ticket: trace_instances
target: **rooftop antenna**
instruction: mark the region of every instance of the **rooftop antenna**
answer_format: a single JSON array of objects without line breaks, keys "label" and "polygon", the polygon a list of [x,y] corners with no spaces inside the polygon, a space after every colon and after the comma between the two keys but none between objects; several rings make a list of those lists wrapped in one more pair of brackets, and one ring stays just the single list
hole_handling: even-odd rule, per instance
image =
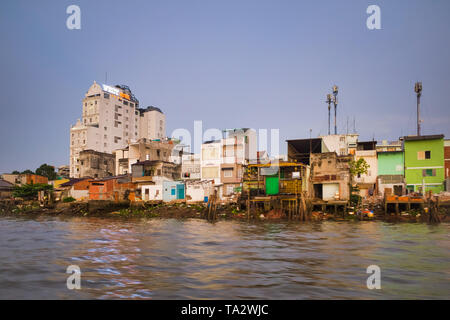
[{"label": "rooftop antenna", "polygon": [[421,123],[420,116],[420,99],[422,92],[422,82],[416,82],[415,85],[415,89],[414,89],[417,95],[417,136],[420,136],[421,134],[421,128],[420,121]]},{"label": "rooftop antenna", "polygon": [[328,105],[328,135],[330,135],[330,118],[331,102],[333,101],[332,96],[331,94],[327,94],[327,97],[326,102]]},{"label": "rooftop antenna", "polygon": [[348,136],[349,132],[349,118],[347,115],[347,130],[346,131],[348,132],[346,132]]},{"label": "rooftop antenna", "polygon": [[355,117],[352,118],[354,118],[353,121],[353,129],[355,130],[353,130],[356,135],[356,124]]},{"label": "rooftop antenna", "polygon": [[106,71],[105,74],[105,84],[109,83],[107,82],[108,76],[107,72]]},{"label": "rooftop antenna", "polygon": [[334,99],[333,99],[335,115],[334,124],[335,131],[335,135],[337,135],[337,126],[336,122],[337,114],[337,105],[338,103],[337,98],[338,92],[338,88],[335,84],[332,89],[333,91],[333,95]]}]

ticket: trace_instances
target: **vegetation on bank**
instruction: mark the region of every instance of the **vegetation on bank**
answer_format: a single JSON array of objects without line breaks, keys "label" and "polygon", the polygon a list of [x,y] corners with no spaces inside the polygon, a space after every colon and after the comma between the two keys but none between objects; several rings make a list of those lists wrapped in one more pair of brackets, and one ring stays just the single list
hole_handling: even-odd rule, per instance
[{"label": "vegetation on bank", "polygon": [[[172,218],[176,219],[197,218],[206,219],[208,212],[208,207],[203,204],[169,203],[161,203],[157,204],[149,203],[139,203],[103,201],[78,202],[74,201],[68,202],[60,202],[52,207],[41,207],[37,201],[0,201],[0,215],[21,215],[28,216],[44,214],[44,215],[65,216],[119,217],[128,219],[137,218]],[[261,210],[253,210],[249,218],[247,215],[247,210],[234,204],[228,205],[218,205],[216,214],[217,220],[229,219],[252,220],[250,221],[265,220],[273,221],[276,220],[288,220],[282,213],[275,210],[268,212]],[[366,217],[363,220],[379,220],[396,222],[400,221],[411,222],[429,222],[428,215],[420,210],[403,211],[399,216],[391,215],[385,215],[380,212],[372,218]],[[346,214],[344,217],[342,211],[336,215],[332,213],[322,212],[312,212],[309,218],[310,221],[321,221],[325,220],[338,221],[358,221],[362,219],[356,214]],[[439,209],[439,214],[442,218],[442,222],[450,222],[450,208],[446,207]]]},{"label": "vegetation on bank", "polygon": [[53,190],[53,186],[52,185],[44,184],[25,184],[20,186],[18,185],[14,186],[13,192],[12,195],[14,198],[21,198],[26,200],[35,199],[38,197],[38,193],[41,191],[46,191]]}]

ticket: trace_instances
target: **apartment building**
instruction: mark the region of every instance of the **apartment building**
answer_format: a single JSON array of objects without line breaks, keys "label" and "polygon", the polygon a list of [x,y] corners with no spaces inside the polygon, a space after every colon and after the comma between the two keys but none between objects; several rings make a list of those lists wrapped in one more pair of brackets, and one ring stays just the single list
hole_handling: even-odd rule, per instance
[{"label": "apartment building", "polygon": [[220,172],[222,161],[222,140],[216,140],[212,141],[208,141],[202,144],[201,149],[201,156],[200,160],[201,164],[201,180],[214,180],[214,184],[219,185],[221,182],[220,176],[221,178]]},{"label": "apartment building", "polygon": [[183,153],[182,158],[182,179],[185,180],[200,180],[201,178],[201,167],[200,154],[187,153]]},{"label": "apartment building", "polygon": [[165,117],[161,110],[154,107],[150,107],[146,109],[139,109],[139,102],[128,87],[123,85],[110,86],[105,84],[101,85],[94,81],[82,101],[82,118],[77,121],[70,129],[70,177],[77,178],[81,176],[81,165],[79,155],[82,150],[90,150],[111,154],[115,150],[123,148],[141,138],[154,139],[161,139],[165,138]]}]

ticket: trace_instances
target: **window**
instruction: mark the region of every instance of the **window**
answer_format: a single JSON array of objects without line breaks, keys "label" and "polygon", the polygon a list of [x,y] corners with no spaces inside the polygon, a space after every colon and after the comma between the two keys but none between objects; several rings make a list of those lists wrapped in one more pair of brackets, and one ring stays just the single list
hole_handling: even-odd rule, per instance
[{"label": "window", "polygon": [[436,169],[424,169],[423,172],[423,177],[431,176],[435,177],[433,176],[436,176]]},{"label": "window", "polygon": [[231,168],[227,169],[229,168],[223,170],[224,172],[224,177],[229,178],[231,178],[233,175],[233,169]]},{"label": "window", "polygon": [[422,160],[431,159],[431,151],[419,151],[417,154],[417,158],[418,160]]},{"label": "window", "polygon": [[171,190],[171,195],[176,195],[176,191],[175,187],[172,187]]},{"label": "window", "polygon": [[104,98],[109,99],[109,97],[110,97],[108,93],[104,93]]},{"label": "window", "polygon": [[107,127],[104,127],[104,130],[107,131]]}]

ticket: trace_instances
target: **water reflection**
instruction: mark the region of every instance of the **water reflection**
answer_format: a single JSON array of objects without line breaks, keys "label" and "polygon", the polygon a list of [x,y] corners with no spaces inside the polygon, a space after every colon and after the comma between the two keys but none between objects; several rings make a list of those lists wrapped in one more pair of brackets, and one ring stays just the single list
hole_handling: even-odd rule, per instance
[{"label": "water reflection", "polygon": [[[304,224],[294,223],[252,223],[229,221],[210,223],[200,220],[193,220],[70,218],[62,219],[47,217],[33,219],[0,218],[0,240],[2,244],[0,272],[0,298],[43,298],[158,299],[162,298],[173,299],[187,298],[202,299],[312,299],[351,298],[359,299],[376,298],[448,298],[450,290],[449,225],[432,226],[421,224],[390,224],[378,222],[328,222]],[[382,272],[382,290],[374,291],[366,289],[366,267],[373,264],[380,265]],[[79,265],[82,271],[82,290],[66,290],[66,267],[72,264]]]}]

